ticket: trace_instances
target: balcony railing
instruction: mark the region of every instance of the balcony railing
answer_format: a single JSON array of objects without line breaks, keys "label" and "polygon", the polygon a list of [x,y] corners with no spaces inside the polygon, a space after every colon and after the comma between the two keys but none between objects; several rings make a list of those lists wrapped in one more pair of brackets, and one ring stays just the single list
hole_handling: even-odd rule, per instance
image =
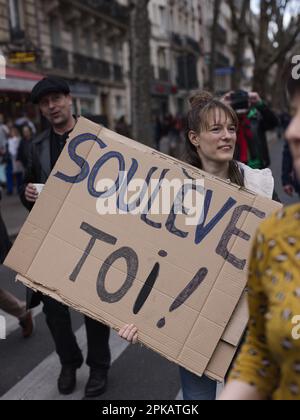
[{"label": "balcony railing", "polygon": [[186,37],[186,41],[188,46],[195,52],[199,54],[201,54],[201,51],[200,42],[197,42],[197,41],[190,37]]},{"label": "balcony railing", "polygon": [[123,74],[122,67],[119,65],[113,65],[113,71],[114,81],[119,82],[123,82]]},{"label": "balcony railing", "polygon": [[172,43],[177,46],[181,47],[183,44],[183,42],[180,35],[172,32],[171,37]]},{"label": "balcony railing", "polygon": [[10,36],[11,42],[16,43],[24,42],[25,36],[25,31],[19,28],[11,28],[10,32]]},{"label": "balcony railing", "polygon": [[163,68],[159,68],[159,80],[165,82],[169,82],[170,80],[170,73],[168,69]]},{"label": "balcony railing", "polygon": [[110,80],[111,78],[111,71],[109,63],[98,59],[87,57],[83,55],[79,54],[74,54],[73,57],[74,69],[74,73],[78,74],[97,78],[101,79]]},{"label": "balcony railing", "polygon": [[102,13],[115,19],[121,23],[128,25],[129,25],[129,13],[130,15],[129,7],[122,5],[121,5],[115,0],[85,0],[85,4],[95,10]]},{"label": "balcony railing", "polygon": [[116,64],[112,64],[106,61],[91,57],[86,56],[82,54],[69,52],[63,49],[55,47],[52,47],[52,68],[66,71],[72,75],[85,76],[110,81],[123,82],[124,78],[122,66]]},{"label": "balcony railing", "polygon": [[53,68],[63,70],[69,71],[69,54],[67,51],[57,47],[52,47],[52,62]]}]

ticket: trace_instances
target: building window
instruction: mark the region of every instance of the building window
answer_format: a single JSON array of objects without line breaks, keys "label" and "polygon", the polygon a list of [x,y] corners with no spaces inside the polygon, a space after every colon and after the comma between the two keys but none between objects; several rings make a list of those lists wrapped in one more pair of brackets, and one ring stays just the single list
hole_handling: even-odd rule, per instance
[{"label": "building window", "polygon": [[60,25],[60,23],[58,17],[54,16],[50,16],[49,24],[50,30],[50,34],[51,42],[53,47],[61,47]]},{"label": "building window", "polygon": [[152,6],[152,16],[154,23],[156,19],[156,7],[154,3]]},{"label": "building window", "polygon": [[76,52],[80,51],[80,27],[79,25],[75,25],[72,29],[72,35],[73,51]]},{"label": "building window", "polygon": [[105,54],[105,47],[106,43],[104,38],[102,36],[97,39],[98,49],[98,55],[101,60],[105,60],[106,55]]},{"label": "building window", "polygon": [[165,32],[167,29],[167,19],[166,8],[163,6],[159,6],[160,22],[161,26]]},{"label": "building window", "polygon": [[170,74],[167,65],[167,59],[165,50],[162,47],[158,52],[158,58],[159,76],[159,80],[166,82],[168,82],[170,78]]},{"label": "building window", "polygon": [[174,24],[174,13],[172,8],[170,11],[170,12],[169,29],[171,33],[175,25]]},{"label": "building window", "polygon": [[167,68],[167,66],[166,53],[164,49],[159,49],[158,54],[159,67],[162,68]]},{"label": "building window", "polygon": [[116,118],[118,119],[124,116],[124,110],[123,97],[121,96],[116,96],[115,101],[116,99]]},{"label": "building window", "polygon": [[81,115],[86,116],[94,115],[95,111],[95,101],[92,99],[81,98],[80,100],[81,114]]},{"label": "building window", "polygon": [[9,18],[10,22],[11,38],[13,42],[16,41],[21,40],[25,37],[24,25],[23,12],[22,5],[20,1],[21,0],[9,0]]},{"label": "building window", "polygon": [[86,49],[85,47],[86,54],[87,56],[92,57],[93,57],[93,41],[94,43],[92,31],[89,29],[88,28],[85,32],[85,43]]},{"label": "building window", "polygon": [[120,40],[117,40],[112,44],[113,52],[112,50],[113,59],[113,63],[116,64],[121,65],[122,63],[122,42],[121,44]]}]

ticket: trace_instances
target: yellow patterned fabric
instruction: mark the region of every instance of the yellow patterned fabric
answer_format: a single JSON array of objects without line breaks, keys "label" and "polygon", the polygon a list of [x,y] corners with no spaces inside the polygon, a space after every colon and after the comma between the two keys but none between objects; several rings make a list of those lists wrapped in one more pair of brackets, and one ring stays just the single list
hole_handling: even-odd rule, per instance
[{"label": "yellow patterned fabric", "polygon": [[237,380],[248,383],[257,388],[263,398],[277,400],[300,400],[300,341],[293,337],[293,330],[295,326],[292,321],[294,317],[300,315],[300,204],[283,210],[264,222],[258,231],[251,259],[249,277],[249,298],[250,316],[249,329],[246,341],[231,373],[230,380]]}]

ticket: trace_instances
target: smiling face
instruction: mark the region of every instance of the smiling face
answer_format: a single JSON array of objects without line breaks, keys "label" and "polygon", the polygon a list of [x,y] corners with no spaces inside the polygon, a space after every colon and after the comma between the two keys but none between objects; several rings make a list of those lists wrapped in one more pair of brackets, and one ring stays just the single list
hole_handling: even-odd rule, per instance
[{"label": "smiling face", "polygon": [[291,106],[293,118],[286,132],[286,137],[290,147],[291,152],[293,156],[295,169],[297,173],[299,180],[300,178],[300,88],[293,97],[291,102]]},{"label": "smiling face", "polygon": [[235,147],[237,139],[237,126],[229,114],[228,116],[224,110],[220,109],[210,110],[207,116],[207,121],[199,128],[199,132],[191,131],[189,133],[189,138],[192,144],[196,147],[202,162],[207,161],[211,161],[215,163],[223,163],[232,161],[234,156]]}]

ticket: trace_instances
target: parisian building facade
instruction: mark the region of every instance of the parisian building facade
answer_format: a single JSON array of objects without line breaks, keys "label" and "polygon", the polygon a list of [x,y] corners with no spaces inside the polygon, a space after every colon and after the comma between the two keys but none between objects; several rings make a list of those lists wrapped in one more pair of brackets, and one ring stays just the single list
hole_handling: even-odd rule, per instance
[{"label": "parisian building facade", "polygon": [[[5,56],[7,64],[5,80],[0,80],[0,113],[7,113],[15,117],[25,110],[33,115],[38,112],[28,103],[29,94],[35,83],[45,75],[55,75],[63,77],[69,82],[74,100],[74,112],[83,115],[98,117],[99,121],[113,128],[120,117],[124,115],[129,123],[131,119],[130,98],[130,46],[129,42],[130,0],[26,0],[0,0],[0,52]],[[193,91],[207,87],[209,73],[211,28],[213,19],[213,2],[209,0],[149,0],[149,16],[151,23],[151,58],[153,78],[151,88],[153,114],[160,116],[182,114],[186,111],[188,98]],[[229,90],[234,60],[231,46],[234,40],[231,24],[230,8],[226,2],[222,2],[217,34],[217,64],[215,74],[217,91],[221,93]],[[250,51],[245,66],[245,86],[251,79],[253,64]]]},{"label": "parisian building facade", "polygon": [[7,80],[0,82],[1,94],[6,102],[10,101],[12,107],[11,112],[18,113],[18,107],[23,107],[34,84],[44,75],[54,75],[63,77],[69,82],[74,100],[74,109],[76,113],[83,115],[101,116],[102,122],[112,127],[117,119],[124,115],[129,117],[130,111],[128,107],[129,87],[128,33],[129,21],[129,13],[124,1],[106,0],[86,0],[85,2],[73,0],[0,0],[0,47],[7,60]]},{"label": "parisian building facade", "polygon": [[202,2],[198,0],[151,0],[149,3],[149,14],[151,22],[152,31],[151,42],[151,57],[154,79],[152,88],[153,106],[156,113],[163,114],[171,113],[172,115],[181,114],[186,110],[186,99],[190,96],[192,91],[203,88],[204,80],[204,50],[203,15]]}]

